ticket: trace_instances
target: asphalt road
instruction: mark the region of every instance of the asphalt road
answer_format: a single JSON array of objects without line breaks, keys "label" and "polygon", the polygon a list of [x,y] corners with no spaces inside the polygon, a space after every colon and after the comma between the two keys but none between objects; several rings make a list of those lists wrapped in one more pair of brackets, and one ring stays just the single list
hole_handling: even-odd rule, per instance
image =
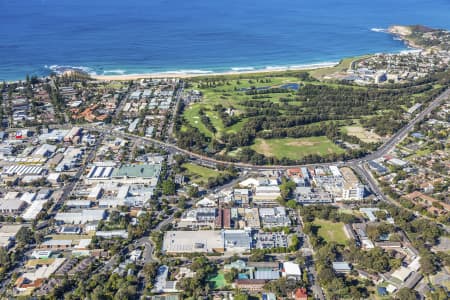
[{"label": "asphalt road", "polygon": [[172,109],[171,119],[169,125],[166,135],[166,140],[167,142],[171,142],[173,138],[173,130],[175,122],[176,112],[176,110],[182,98],[184,86],[184,82],[182,81],[180,81],[180,87],[178,87],[175,93],[176,102],[173,108]]}]

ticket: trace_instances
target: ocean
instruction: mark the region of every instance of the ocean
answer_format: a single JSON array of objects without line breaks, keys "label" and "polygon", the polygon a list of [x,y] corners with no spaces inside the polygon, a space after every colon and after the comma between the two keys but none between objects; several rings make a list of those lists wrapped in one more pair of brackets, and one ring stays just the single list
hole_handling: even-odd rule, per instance
[{"label": "ocean", "polygon": [[336,62],[345,57],[382,52],[397,52],[407,49],[402,42],[379,30],[394,24],[422,24],[434,27],[450,29],[450,0],[374,0],[370,1],[352,0],[260,0],[256,1],[244,0],[137,0],[127,1],[105,0],[0,0],[0,80],[15,80],[24,79],[26,75],[47,75],[54,70],[60,70],[67,66],[80,68],[92,73],[104,75],[133,74],[160,72],[171,72],[202,73],[260,69]]}]

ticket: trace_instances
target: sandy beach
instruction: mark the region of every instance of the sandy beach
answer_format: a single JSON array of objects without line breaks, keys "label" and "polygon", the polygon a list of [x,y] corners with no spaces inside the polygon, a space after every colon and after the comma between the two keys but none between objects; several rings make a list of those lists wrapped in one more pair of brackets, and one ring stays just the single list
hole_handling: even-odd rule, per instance
[{"label": "sandy beach", "polygon": [[204,72],[200,73],[178,72],[147,73],[145,74],[134,74],[112,75],[91,75],[92,78],[98,80],[110,80],[114,81],[127,80],[133,80],[149,78],[188,78],[206,76],[213,76],[234,75],[247,74],[268,73],[288,71],[311,70],[315,69],[328,68],[336,66],[339,62],[331,62],[329,63],[325,63],[304,65],[300,66],[280,67],[272,67],[264,69],[246,70],[239,71],[219,72],[214,72],[208,73]]}]

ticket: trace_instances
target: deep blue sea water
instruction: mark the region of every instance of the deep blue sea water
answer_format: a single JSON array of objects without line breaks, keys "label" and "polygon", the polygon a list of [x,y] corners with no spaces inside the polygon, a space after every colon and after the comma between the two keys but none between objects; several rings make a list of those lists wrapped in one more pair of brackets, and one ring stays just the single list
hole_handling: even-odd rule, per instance
[{"label": "deep blue sea water", "polygon": [[277,66],[287,66],[336,61],[344,57],[369,53],[401,51],[405,48],[404,44],[385,33],[373,32],[370,28],[385,28],[393,24],[421,24],[450,29],[450,0],[313,0],[132,0],[126,1],[104,0],[0,0],[0,80],[23,79],[26,74],[47,75],[52,65],[85,67],[98,74],[125,74],[171,71],[228,71],[241,68],[263,68]]}]

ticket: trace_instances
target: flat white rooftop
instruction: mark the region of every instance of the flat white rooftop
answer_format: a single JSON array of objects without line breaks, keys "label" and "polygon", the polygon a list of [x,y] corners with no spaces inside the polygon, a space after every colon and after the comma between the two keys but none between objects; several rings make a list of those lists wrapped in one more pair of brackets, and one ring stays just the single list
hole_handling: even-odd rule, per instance
[{"label": "flat white rooftop", "polygon": [[179,253],[212,252],[216,249],[224,249],[224,241],[222,235],[220,231],[168,231],[165,235],[163,245],[163,251],[170,253]]}]

